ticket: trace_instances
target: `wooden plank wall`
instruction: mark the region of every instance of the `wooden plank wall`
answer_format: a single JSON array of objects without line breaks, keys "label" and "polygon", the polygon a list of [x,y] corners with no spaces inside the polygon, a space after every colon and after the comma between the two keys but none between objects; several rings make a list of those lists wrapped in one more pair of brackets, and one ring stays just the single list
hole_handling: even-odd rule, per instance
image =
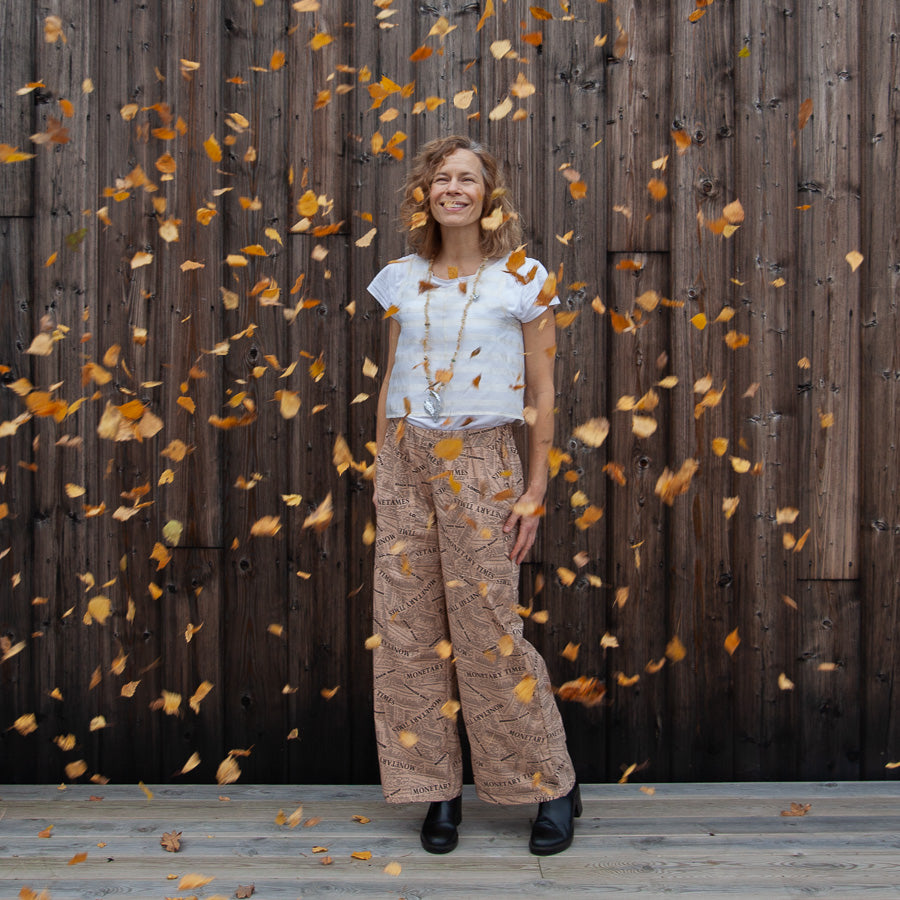
[{"label": "wooden plank wall", "polygon": [[[900,755],[900,723],[894,702],[900,560],[898,291],[900,239],[892,225],[900,196],[900,22],[895,4],[725,2],[556,0],[545,9],[505,0],[276,2],[272,0],[6,2],[0,12],[0,143],[0,366],[0,781],[213,779],[228,754],[251,782],[376,781],[368,654],[372,553],[364,537],[374,518],[367,479],[379,379],[363,372],[366,359],[383,366],[386,326],[364,288],[380,266],[405,251],[395,212],[408,158],[430,137],[463,131],[493,146],[508,172],[533,255],[561,274],[556,445],[570,457],[551,485],[538,545],[523,569],[522,602],[548,614],[525,624],[558,684],[583,674],[606,682],[602,705],[562,704],[580,778],[674,780],[885,778]],[[577,426],[602,415],[612,427],[601,448],[576,437]],[[605,514],[588,530],[575,526],[586,500]],[[657,485],[696,467],[665,502]],[[306,520],[329,505],[331,522],[319,530]],[[356,465],[337,471],[343,440]],[[28,352],[35,338],[49,343],[47,356]]]}]

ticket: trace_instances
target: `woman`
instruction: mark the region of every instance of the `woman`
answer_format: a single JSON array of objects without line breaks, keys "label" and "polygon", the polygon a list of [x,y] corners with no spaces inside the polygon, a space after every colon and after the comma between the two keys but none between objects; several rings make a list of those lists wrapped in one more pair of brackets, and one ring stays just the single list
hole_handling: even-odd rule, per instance
[{"label": "woman", "polygon": [[[544,661],[522,635],[522,621],[517,612],[519,566],[533,545],[548,481],[547,457],[553,434],[555,330],[545,268],[516,251],[522,233],[495,158],[466,136],[453,136],[426,143],[408,175],[401,212],[413,253],[387,265],[368,286],[390,321],[388,357],[378,403],[375,496],[377,515],[374,620],[380,644],[374,651],[376,733],[383,788],[387,802],[430,801],[420,837],[426,851],[448,853],[457,845],[461,810],[462,765],[455,713],[461,709],[471,747],[474,779],[481,799],[501,804],[541,803],[528,846],[540,856],[560,852],[572,844],[573,818],[581,813],[580,795]],[[510,428],[523,420],[523,397],[529,409],[529,476],[525,483]]]}]

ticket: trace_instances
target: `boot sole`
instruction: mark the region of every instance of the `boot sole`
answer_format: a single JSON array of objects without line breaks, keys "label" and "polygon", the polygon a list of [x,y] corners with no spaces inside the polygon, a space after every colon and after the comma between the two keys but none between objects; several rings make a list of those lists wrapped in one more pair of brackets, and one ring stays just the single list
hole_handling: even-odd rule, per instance
[{"label": "boot sole", "polygon": [[442,845],[438,846],[432,845],[426,842],[425,838],[420,835],[420,838],[422,846],[427,852],[434,854],[445,854],[453,851],[458,845],[458,836],[450,845]]}]

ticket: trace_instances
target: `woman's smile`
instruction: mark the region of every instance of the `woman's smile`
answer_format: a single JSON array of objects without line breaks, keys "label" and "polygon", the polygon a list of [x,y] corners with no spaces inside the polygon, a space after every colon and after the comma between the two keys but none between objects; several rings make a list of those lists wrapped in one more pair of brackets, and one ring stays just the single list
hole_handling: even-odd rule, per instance
[{"label": "woman's smile", "polygon": [[464,227],[478,223],[481,218],[484,198],[484,181],[481,171],[481,163],[477,156],[469,150],[459,149],[448,155],[435,174],[430,190],[430,205],[432,216],[441,226],[452,227]]}]

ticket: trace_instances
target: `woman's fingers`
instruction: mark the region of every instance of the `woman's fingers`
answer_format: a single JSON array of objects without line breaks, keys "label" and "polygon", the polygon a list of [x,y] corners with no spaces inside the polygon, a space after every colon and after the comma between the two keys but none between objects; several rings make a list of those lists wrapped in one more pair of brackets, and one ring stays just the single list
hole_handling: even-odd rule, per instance
[{"label": "woman's fingers", "polygon": [[538,526],[538,518],[534,516],[517,517],[519,520],[519,526],[516,541],[510,554],[510,559],[517,564],[521,564],[524,560],[534,543]]}]

